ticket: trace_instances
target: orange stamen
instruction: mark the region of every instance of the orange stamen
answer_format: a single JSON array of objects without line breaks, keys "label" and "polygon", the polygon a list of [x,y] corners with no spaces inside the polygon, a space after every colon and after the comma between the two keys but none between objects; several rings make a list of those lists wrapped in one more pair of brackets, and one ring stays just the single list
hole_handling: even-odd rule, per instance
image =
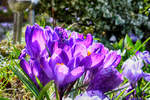
[{"label": "orange stamen", "polygon": [[88,51],[87,55],[89,55],[87,56],[91,55],[91,52]]},{"label": "orange stamen", "polygon": [[58,63],[55,65],[64,65],[64,63]]}]

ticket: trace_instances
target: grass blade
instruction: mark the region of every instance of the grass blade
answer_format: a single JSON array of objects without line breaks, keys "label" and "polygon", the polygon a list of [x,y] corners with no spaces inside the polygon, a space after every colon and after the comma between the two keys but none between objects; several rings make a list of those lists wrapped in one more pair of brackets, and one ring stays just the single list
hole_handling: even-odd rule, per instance
[{"label": "grass blade", "polygon": [[45,85],[40,92],[38,98],[37,96],[37,100],[42,100],[42,99],[44,95],[48,98],[47,99],[51,100],[50,99],[47,93],[47,92],[52,85],[53,85],[53,81],[51,81]]}]

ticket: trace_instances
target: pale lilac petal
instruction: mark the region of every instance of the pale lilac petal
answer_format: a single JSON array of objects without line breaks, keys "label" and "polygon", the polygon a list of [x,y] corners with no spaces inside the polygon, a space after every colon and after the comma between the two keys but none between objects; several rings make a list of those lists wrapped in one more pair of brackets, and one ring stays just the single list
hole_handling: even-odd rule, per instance
[{"label": "pale lilac petal", "polygon": [[106,56],[104,60],[104,68],[106,68],[112,65],[115,61],[117,56],[117,52],[113,51],[111,52],[109,52]]},{"label": "pale lilac petal", "polygon": [[109,98],[108,98],[104,95],[105,94],[100,91],[96,90],[94,91],[87,91],[82,94],[78,95],[75,99],[76,100],[109,100]]},{"label": "pale lilac petal", "polygon": [[72,56],[75,57],[81,54],[81,55],[85,57],[86,55],[87,57],[87,50],[85,46],[81,44],[77,44],[73,46],[75,47],[72,48]]},{"label": "pale lilac petal", "polygon": [[150,53],[148,51],[144,51],[143,54],[143,60],[146,62],[144,63],[150,64]]},{"label": "pale lilac petal", "polygon": [[150,81],[150,74],[148,73],[143,73],[143,76],[146,81]]},{"label": "pale lilac petal", "polygon": [[141,60],[134,60],[129,58],[129,59],[125,61],[122,67],[123,68],[123,72],[122,72],[124,76],[128,79],[129,79],[130,82],[134,84],[142,77],[143,77],[143,73],[142,69],[143,65],[143,61]]},{"label": "pale lilac petal", "polygon": [[96,52],[101,50],[103,48],[103,44],[99,43],[95,43],[93,44],[88,48],[88,52],[92,53],[96,53]]}]

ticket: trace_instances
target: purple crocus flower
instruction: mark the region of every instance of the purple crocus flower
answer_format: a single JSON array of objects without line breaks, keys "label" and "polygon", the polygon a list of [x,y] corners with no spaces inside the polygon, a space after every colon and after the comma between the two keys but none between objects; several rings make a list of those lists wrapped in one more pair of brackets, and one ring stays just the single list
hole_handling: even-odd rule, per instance
[{"label": "purple crocus flower", "polygon": [[[101,65],[98,66],[89,71],[86,76],[85,82],[88,83],[89,83],[88,90],[95,91],[93,90],[98,90],[102,92],[103,93],[111,90],[115,88],[120,85],[123,80],[123,77],[122,76],[115,68],[119,63],[121,59],[121,56],[116,53],[118,52],[114,51],[109,51],[108,53],[108,49],[106,49],[103,45],[99,46],[101,45],[98,46],[101,47],[99,51],[98,48],[96,52],[100,51],[98,52],[102,54],[104,53],[105,55],[104,59],[102,61]],[[88,81],[87,79],[88,77]]]},{"label": "purple crocus flower", "polygon": [[87,34],[86,38],[85,40],[83,34],[79,34],[79,33],[74,32],[72,33],[71,34],[70,39],[74,40],[72,41],[76,43],[85,45],[87,48],[91,45],[92,45],[93,41],[93,38],[91,34]]},{"label": "purple crocus flower", "polygon": [[71,31],[65,29],[57,26],[57,27],[54,28],[55,35],[56,34],[57,34],[59,38],[57,41],[58,43],[58,47],[63,49],[67,44],[69,46],[72,47],[74,43],[72,39],[69,38],[69,36],[71,33]]},{"label": "purple crocus flower", "polygon": [[121,56],[120,55],[116,55],[118,54],[114,51],[110,51],[105,57],[103,61],[103,64],[99,67],[98,68],[98,69],[91,71],[91,75],[88,75],[91,77],[90,82],[88,89],[89,90],[98,90],[104,93],[105,92],[109,91],[115,88],[120,85],[123,80],[123,77],[122,76],[115,68],[119,63],[121,59]]},{"label": "purple crocus flower", "polygon": [[63,28],[57,26],[57,27],[54,28],[54,30],[58,35],[61,39],[68,39],[68,34],[67,30],[66,30]]},{"label": "purple crocus flower", "polygon": [[[108,49],[104,47],[104,45],[100,43],[94,43],[88,47],[87,50],[87,56],[86,56],[81,64],[83,64],[84,65],[86,70],[94,69],[98,67],[100,68],[103,63],[104,58],[107,53],[108,53]],[[89,62],[86,62],[87,61]]]},{"label": "purple crocus flower", "polygon": [[136,54],[136,55],[140,60],[140,58],[143,59],[146,64],[150,64],[150,55],[148,51],[144,51],[144,52],[137,51]]},{"label": "purple crocus flower", "polygon": [[29,77],[36,85],[39,89],[38,83],[36,81],[36,77],[39,79],[42,85],[45,85],[51,80],[45,73],[42,69],[39,62],[35,60],[30,60],[28,63],[25,59],[21,59],[20,64],[21,67],[24,71]]},{"label": "purple crocus flower", "polygon": [[143,59],[141,58],[145,57],[141,54],[143,53],[138,52],[136,55],[138,56],[134,56],[131,58],[127,59],[124,63],[122,67],[123,69],[123,74],[128,80],[129,78],[129,80],[132,85],[136,85],[136,82],[142,78],[143,77],[146,79],[144,80],[150,81],[150,75],[148,73],[144,73],[142,69],[143,65],[144,67]]},{"label": "purple crocus flower", "polygon": [[[74,81],[80,77],[84,72],[84,67],[79,65],[81,64],[80,63],[84,56],[86,56],[86,47],[83,46],[85,45],[76,45],[78,44],[75,45],[71,48],[65,49],[57,48],[54,52],[50,59],[50,63],[49,61],[50,66],[52,66],[54,78],[56,84],[60,87],[62,87],[69,83],[73,82]],[[46,74],[49,76],[49,73]],[[83,52],[80,51],[82,50]]]},{"label": "purple crocus flower", "polygon": [[[66,47],[64,47],[64,49],[56,47],[51,57],[50,58],[49,62],[49,66],[47,66],[51,68],[45,68],[46,71],[45,72],[48,77],[53,77],[53,79],[55,83],[57,86],[60,96],[61,99],[63,96],[63,94],[66,89],[70,83],[74,82],[79,78],[81,77],[84,72],[84,66],[80,66],[80,63],[82,59],[86,56],[87,56],[86,49],[87,48],[83,45],[79,45],[77,44],[72,47],[70,47],[66,45]],[[52,68],[52,73],[51,71]],[[44,66],[46,66],[45,64]],[[53,74],[50,74],[51,73]]]},{"label": "purple crocus flower", "polygon": [[[88,76],[90,80],[87,92],[89,96],[93,98],[93,96],[95,96],[95,91],[101,92],[102,96],[96,94],[99,98],[103,97],[102,98],[106,97],[103,94],[103,93],[111,90],[118,86],[122,81],[122,76],[115,68],[119,63],[121,58],[122,57],[116,53],[118,52],[114,51],[109,51],[103,44],[99,43],[93,43],[93,39],[91,34],[87,34],[86,38],[84,38],[83,34],[80,34],[75,32],[71,32],[67,30],[60,27],[56,27],[54,30],[50,27],[48,26],[44,28],[40,27],[40,26],[36,24],[33,26],[27,26],[26,32],[25,35],[26,46],[24,50],[22,52],[19,58],[21,59],[20,64],[21,67],[24,71],[38,87],[39,87],[36,81],[36,76],[44,86],[45,85],[49,82],[49,81],[54,80],[55,84],[57,85],[60,96],[60,98],[62,97],[65,90],[68,86],[69,84],[74,82],[82,76],[85,71],[88,72],[89,70],[89,76]],[[30,55],[30,57],[29,61],[25,60],[26,54]],[[93,95],[90,93],[94,93],[94,95]],[[105,83],[106,85],[102,84]],[[100,82],[95,82],[98,81]]]},{"label": "purple crocus flower", "polygon": [[89,85],[88,90],[98,90],[104,93],[105,92],[107,92],[115,88],[120,85],[123,80],[123,78],[121,74],[114,68],[110,67],[106,68],[105,68],[96,73],[91,81]]},{"label": "purple crocus flower", "polygon": [[43,28],[36,24],[33,26],[27,26],[27,28],[25,34],[25,39],[27,52],[30,56],[32,58],[40,59],[40,57],[46,54],[47,55],[48,55],[45,47],[46,43],[46,32],[44,32],[48,30],[43,29]]},{"label": "purple crocus flower", "polygon": [[[47,72],[47,70],[44,70],[48,68],[51,75],[52,71],[51,67],[49,67],[48,60],[49,55],[46,47],[48,43],[48,41],[52,40],[54,36],[53,37],[52,29],[49,27],[47,27],[44,29],[38,25],[36,24],[33,26],[27,26],[27,28],[25,34],[26,48],[24,49],[19,57],[20,60],[21,58],[20,65],[21,67],[25,72],[38,87],[38,85],[36,81],[36,77],[38,78],[43,85],[47,84],[49,81],[53,79],[53,78],[52,74],[51,77],[47,76],[45,72]],[[26,52],[30,57],[29,61],[27,61],[25,60]]]}]

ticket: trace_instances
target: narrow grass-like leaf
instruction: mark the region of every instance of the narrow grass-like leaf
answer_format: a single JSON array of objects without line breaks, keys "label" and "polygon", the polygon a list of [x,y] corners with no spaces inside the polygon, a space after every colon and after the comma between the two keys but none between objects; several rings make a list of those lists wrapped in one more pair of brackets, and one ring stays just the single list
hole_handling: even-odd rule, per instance
[{"label": "narrow grass-like leaf", "polygon": [[8,80],[7,80],[3,82],[1,88],[1,89],[5,88],[6,84],[7,86]]},{"label": "narrow grass-like leaf", "polygon": [[129,95],[135,91],[135,89],[132,89],[131,91],[126,94],[123,98],[127,97]]},{"label": "narrow grass-like leaf", "polygon": [[59,100],[59,95],[58,90],[56,84],[55,85],[55,90],[56,96],[56,100]]},{"label": "narrow grass-like leaf", "polygon": [[43,86],[37,76],[35,76],[36,80],[36,81],[40,87],[41,88],[43,88]]},{"label": "narrow grass-like leaf", "polygon": [[[41,82],[40,81],[37,76],[35,77],[37,82],[41,89],[43,88],[43,86]],[[47,93],[47,91],[45,94],[44,93],[42,97],[44,96],[45,95],[46,96],[47,100],[50,100],[49,95]],[[41,98],[41,100],[42,99],[44,98]]]},{"label": "narrow grass-like leaf", "polygon": [[150,98],[150,95],[148,95],[144,98]]},{"label": "narrow grass-like leaf", "polygon": [[142,89],[143,92],[150,84],[150,82],[147,82],[147,83]]},{"label": "narrow grass-like leaf", "polygon": [[135,50],[142,44],[140,40],[137,40],[134,47],[135,49]]},{"label": "narrow grass-like leaf", "polygon": [[11,99],[0,97],[0,100],[9,100]]},{"label": "narrow grass-like leaf", "polygon": [[116,96],[118,97],[114,100],[120,100],[120,97],[123,95],[127,88],[125,88],[119,95],[120,96]]},{"label": "narrow grass-like leaf", "polygon": [[150,40],[150,37],[146,39],[142,44],[143,45],[141,45],[135,50],[134,54],[142,47]]},{"label": "narrow grass-like leaf", "polygon": [[[37,100],[42,100],[42,99],[44,95],[47,97],[45,94],[47,94],[47,91],[49,90],[50,87],[52,86],[53,83],[53,81],[51,81],[45,85],[41,90],[38,97],[37,97]],[[49,98],[49,100],[51,99]],[[47,99],[48,99],[48,98]]]},{"label": "narrow grass-like leaf", "polygon": [[114,90],[110,91],[105,93],[105,95],[107,95],[117,92],[126,88],[130,86],[128,84],[127,86]]},{"label": "narrow grass-like leaf", "polygon": [[36,97],[39,95],[39,92],[37,88],[30,78],[29,78],[27,74],[23,74],[25,73],[21,70],[20,71],[20,66],[14,61],[17,66],[17,67],[13,64],[12,63],[10,67],[11,69],[18,77],[25,85]]}]

